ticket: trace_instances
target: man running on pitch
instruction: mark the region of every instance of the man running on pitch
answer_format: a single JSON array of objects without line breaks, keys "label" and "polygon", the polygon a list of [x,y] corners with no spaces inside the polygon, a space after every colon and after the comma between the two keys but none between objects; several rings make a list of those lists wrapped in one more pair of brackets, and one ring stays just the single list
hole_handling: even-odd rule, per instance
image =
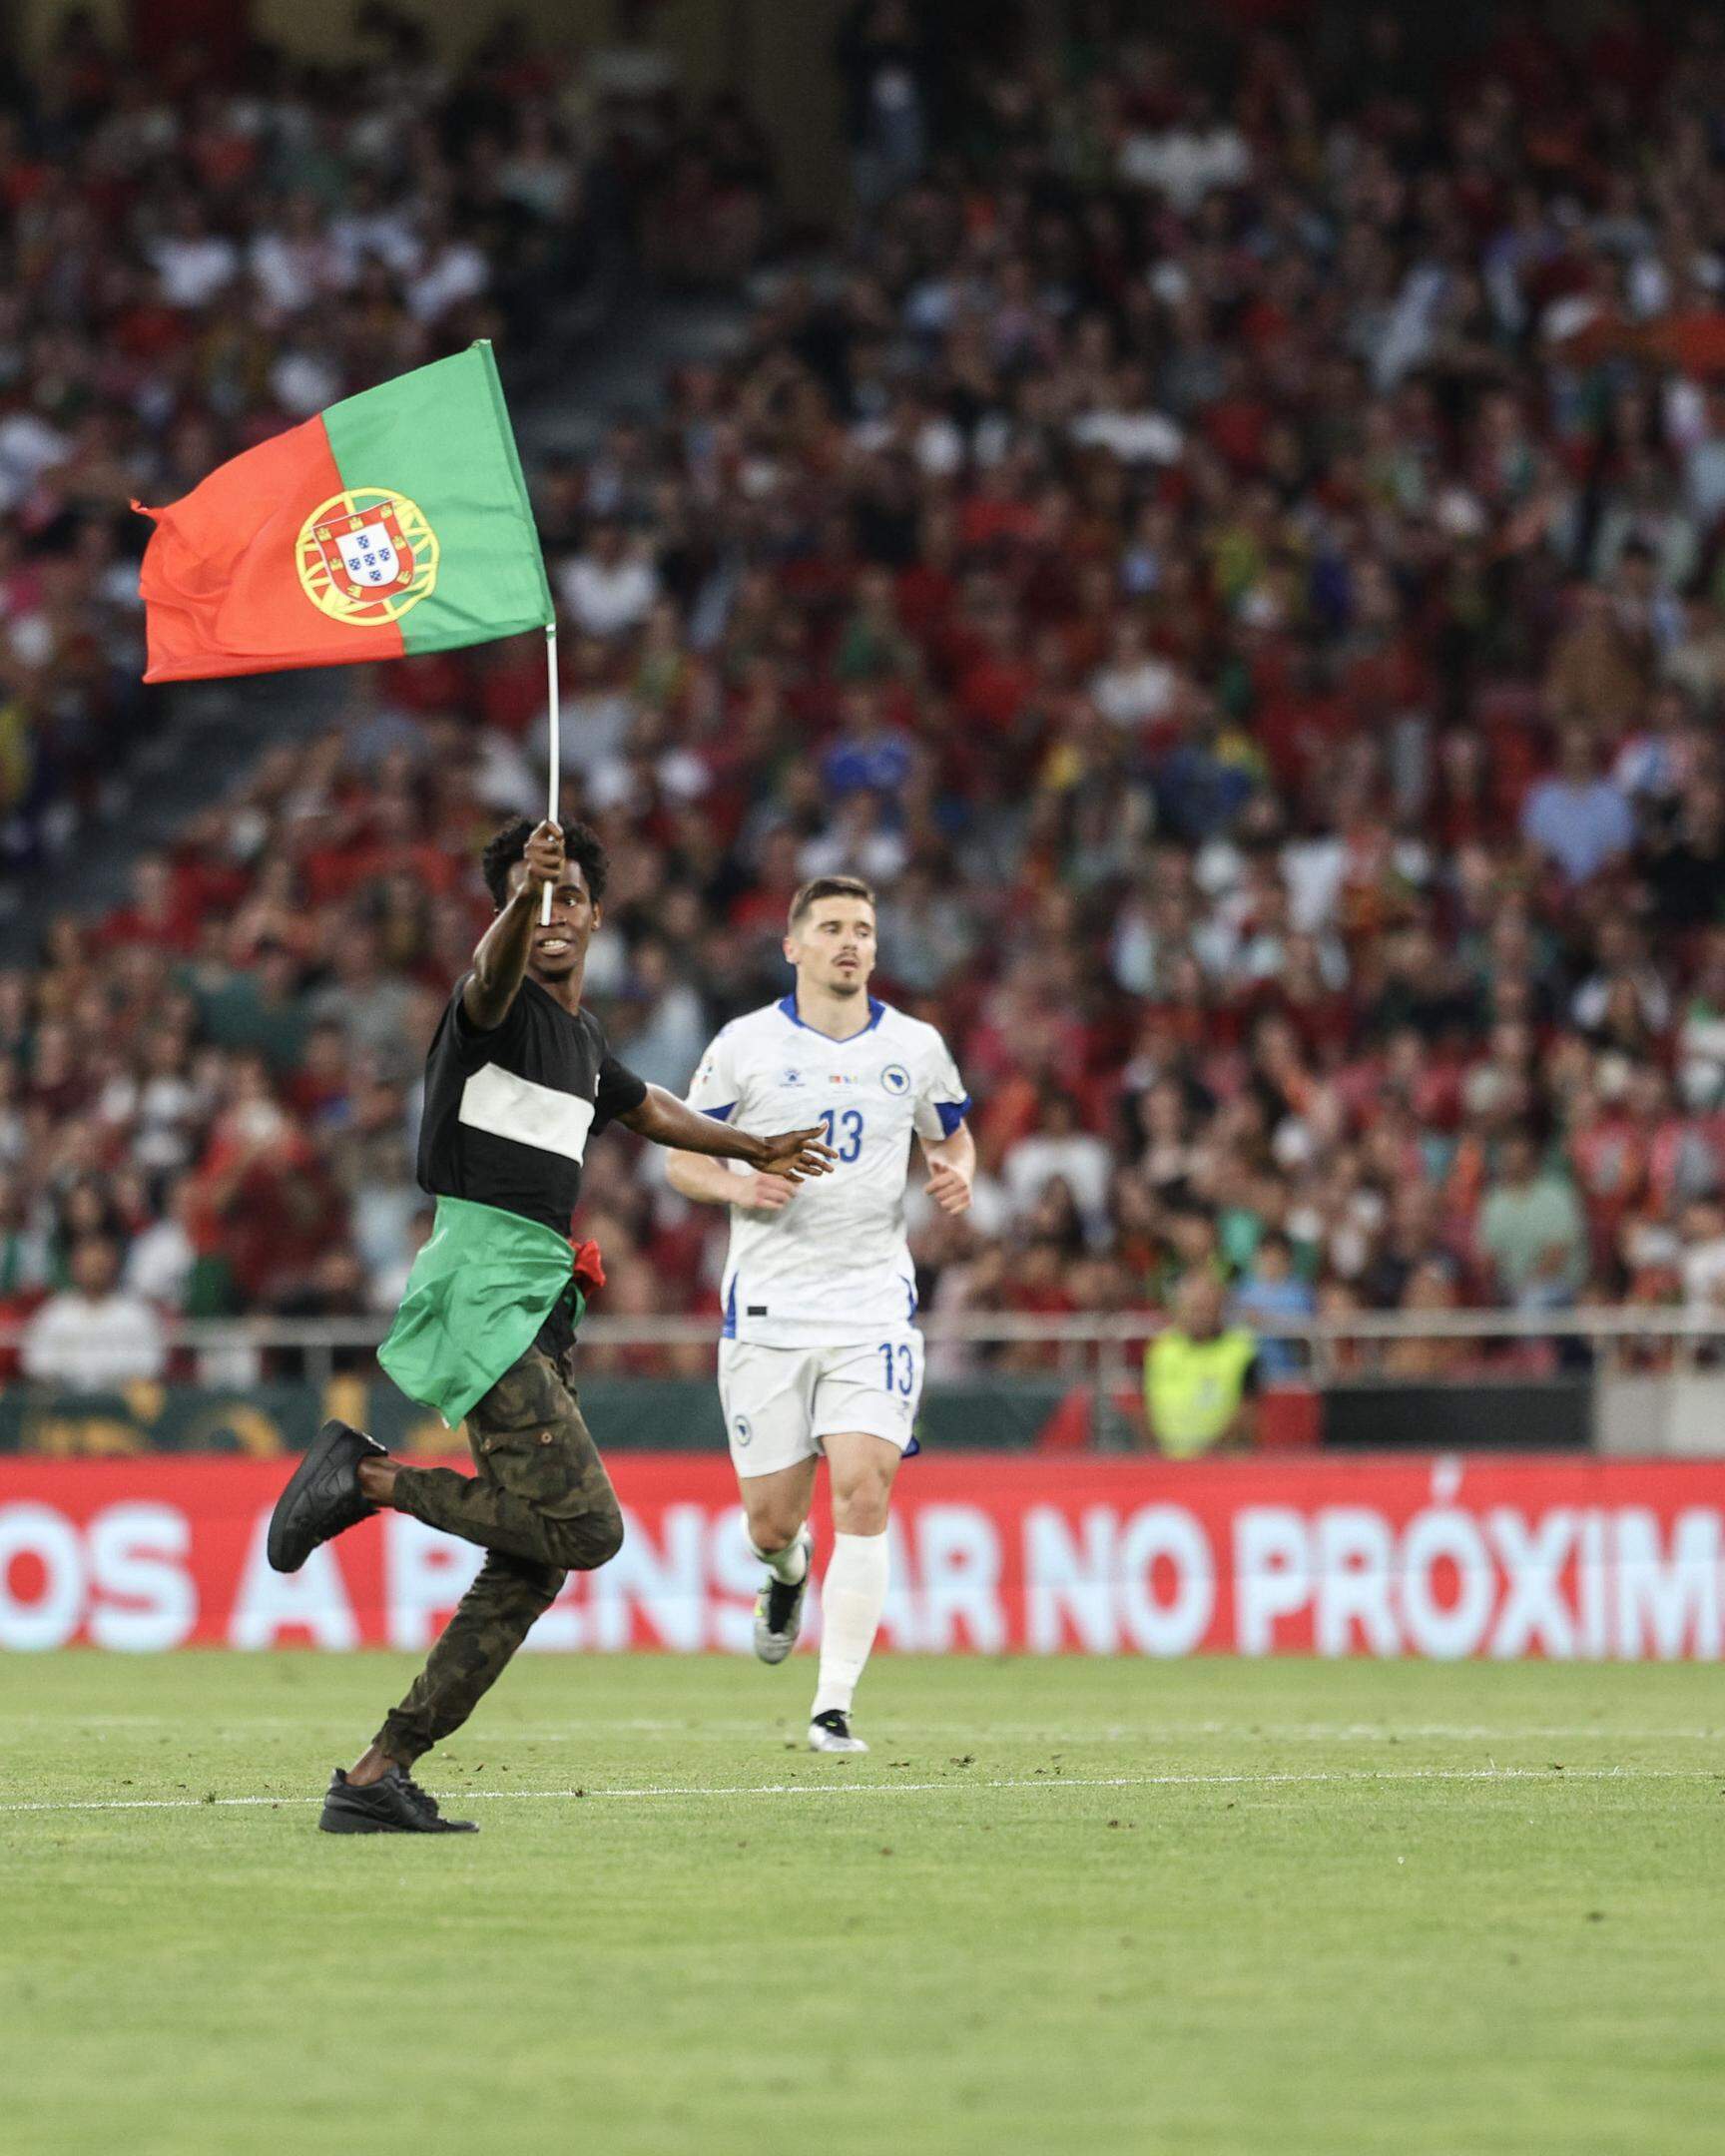
[{"label": "man running on pitch", "polygon": [[[597,835],[582,824],[518,820],[497,833],[484,852],[484,873],[498,911],[442,1018],[428,1054],[417,1178],[438,1199],[434,1232],[415,1264],[380,1361],[407,1394],[436,1409],[451,1428],[464,1419],[478,1474],[396,1465],[373,1439],[337,1421],[325,1423],[277,1504],[269,1532],[268,1559],[279,1571],[295,1571],[315,1547],[378,1508],[392,1507],[487,1549],[485,1561],[413,1685],[350,1772],[334,1772],[319,1824],[334,1833],[471,1831],[471,1824],[446,1821],[408,1774],[416,1759],[462,1724],[562,1587],[567,1569],[597,1569],[617,1553],[624,1532],[617,1500],[571,1389],[569,1365],[581,1305],[568,1238],[587,1140],[613,1120],[658,1143],[732,1157],[794,1189],[803,1177],[826,1173],[830,1156],[817,1126],[768,1139],[729,1129],[644,1082],[609,1054],[600,1026],[580,1005],[586,957],[605,894],[606,856]],[[549,924],[539,920],[545,885],[554,890]]]},{"label": "man running on pitch", "polygon": [[877,1630],[888,1584],[887,1515],[894,1474],[911,1437],[924,1369],[902,1202],[913,1135],[929,1170],[926,1192],[949,1214],[968,1208],[975,1153],[964,1119],[970,1104],[940,1034],[867,996],[875,956],[874,895],[861,878],[829,875],[806,884],[793,899],[784,949],[797,983],[783,1001],[733,1021],[714,1041],[693,1080],[689,1102],[712,1119],[819,1116],[835,1164],[830,1179],[811,1189],[769,1167],[732,1171],[708,1145],[671,1153],[668,1178],[688,1198],[733,1207],[718,1380],[752,1545],[770,1573],[757,1604],[755,1649],[764,1662],[782,1663],[798,1638],[812,1545],[808,1521],[819,1454],[828,1459],[836,1545],[823,1583],[823,1643],[808,1742],[820,1752],[866,1752],[849,1725],[853,1698]]}]

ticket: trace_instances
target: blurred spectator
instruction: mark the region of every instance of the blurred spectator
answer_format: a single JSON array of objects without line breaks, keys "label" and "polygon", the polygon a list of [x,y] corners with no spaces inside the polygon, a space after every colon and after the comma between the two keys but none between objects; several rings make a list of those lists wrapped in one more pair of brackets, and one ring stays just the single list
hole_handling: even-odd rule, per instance
[{"label": "blurred spectator", "polygon": [[175,1183],[161,1215],[137,1236],[126,1256],[124,1286],[134,1295],[159,1309],[194,1316],[201,1315],[195,1307],[193,1284],[198,1264],[196,1187],[188,1177]]},{"label": "blurred spectator", "polygon": [[167,1336],[158,1312],[142,1297],[119,1288],[120,1256],[113,1241],[92,1234],[75,1245],[70,1260],[71,1286],[45,1301],[24,1330],[21,1354],[23,1373],[30,1379],[78,1391],[112,1390],[134,1381],[162,1377],[167,1364]]},{"label": "blurred spectator", "polygon": [[926,151],[928,123],[928,59],[919,14],[906,0],[854,0],[841,25],[836,52],[846,92],[846,120],[854,156],[854,180],[859,202],[869,208],[918,178]]},{"label": "blurred spectator", "polygon": [[1684,1303],[1694,1312],[1705,1313],[1725,1311],[1725,1207],[1714,1198],[1696,1202],[1685,1209],[1682,1227],[1681,1281]]},{"label": "blurred spectator", "polygon": [[1585,1223],[1571,1182],[1541,1165],[1537,1144],[1527,1132],[1515,1129],[1503,1141],[1497,1174],[1488,1185],[1480,1217],[1479,1242],[1507,1301],[1520,1308],[1554,1309],[1570,1302],[1587,1273]]},{"label": "blurred spectator", "polygon": [[1005,1154],[1001,1172],[1007,1198],[1015,1217],[1021,1221],[1029,1216],[1051,1182],[1057,1179],[1065,1186],[1087,1239],[1099,1238],[1105,1231],[1107,1191],[1112,1162],[1108,1147],[1098,1138],[1082,1129],[1077,1102],[1068,1094],[1054,1090],[1044,1100],[1039,1127],[1014,1143]]},{"label": "blurred spectator", "polygon": [[337,923],[328,983],[312,992],[304,1006],[307,1019],[339,1027],[352,1057],[365,1057],[376,1069],[402,1077],[416,1074],[428,1042],[416,1042],[411,1021],[413,1002],[410,986],[399,974],[385,969],[379,932],[370,922],[356,918]]},{"label": "blurred spectator", "polygon": [[[1296,1255],[1292,1239],[1280,1230],[1270,1230],[1259,1239],[1253,1260],[1236,1285],[1232,1300],[1232,1314],[1238,1322],[1255,1331],[1267,1325],[1305,1323],[1316,1315],[1316,1300],[1312,1288],[1295,1271]],[[1264,1381],[1273,1382],[1298,1376],[1310,1359],[1302,1344],[1285,1340],[1260,1340],[1258,1347],[1258,1370]]]},{"label": "blurred spectator", "polygon": [[586,546],[569,561],[559,582],[562,604],[578,631],[597,639],[615,638],[644,624],[658,595],[658,576],[645,552],[631,548],[622,525],[612,517],[597,521]]},{"label": "blurred spectator", "polygon": [[[1386,1344],[1380,1367],[1385,1376],[1414,1383],[1428,1383],[1466,1376],[1471,1364],[1469,1344],[1461,1340],[1417,1335]],[[1423,1261],[1411,1274],[1399,1306],[1403,1312],[1440,1317],[1460,1307],[1455,1282],[1443,1261],[1435,1258]]]},{"label": "blurred spectator", "polygon": [[1225,1291],[1214,1275],[1196,1271],[1183,1279],[1175,1296],[1171,1322],[1151,1341],[1145,1355],[1144,1379],[1147,1423],[1151,1441],[1171,1457],[1186,1458],[1251,1439],[1261,1370],[1257,1339],[1247,1327],[1225,1327]]},{"label": "blurred spectator", "polygon": [[54,1257],[51,1237],[39,1218],[32,1220],[26,1197],[26,1187],[20,1177],[0,1169],[0,1301],[16,1306],[19,1300],[47,1287],[54,1277]]},{"label": "blurred spectator", "polygon": [[1571,884],[1581,884],[1627,855],[1635,835],[1634,819],[1622,789],[1596,772],[1593,738],[1585,729],[1567,727],[1560,738],[1560,760],[1557,772],[1537,783],[1528,794],[1522,815],[1522,830],[1530,842],[1560,869]]}]

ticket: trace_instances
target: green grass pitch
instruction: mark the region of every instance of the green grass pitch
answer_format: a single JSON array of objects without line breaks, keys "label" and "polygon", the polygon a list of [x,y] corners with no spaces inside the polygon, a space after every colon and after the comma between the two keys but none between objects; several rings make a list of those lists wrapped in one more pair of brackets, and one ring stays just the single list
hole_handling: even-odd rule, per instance
[{"label": "green grass pitch", "polygon": [[1134,2152],[1135,2156],[1715,2154],[1725,2143],[1725,1784],[1720,1672],[1711,1668],[884,1659],[864,1687],[868,1760],[825,1761],[794,1748],[813,1665],[526,1657],[421,1779],[485,1830],[462,1840],[321,1838],[308,1799],[367,1735],[410,1672],[404,1657],[191,1654],[154,1660],[79,1654],[0,1662],[0,2144],[10,2156],[321,2151],[361,2139],[415,2156],[666,2156]]}]

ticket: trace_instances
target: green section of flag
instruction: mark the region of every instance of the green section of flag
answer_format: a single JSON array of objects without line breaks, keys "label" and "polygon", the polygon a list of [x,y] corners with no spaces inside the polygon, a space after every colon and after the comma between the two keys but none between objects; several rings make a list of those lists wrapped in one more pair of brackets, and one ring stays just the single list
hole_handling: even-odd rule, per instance
[{"label": "green section of flag", "polygon": [[432,1235],[414,1262],[394,1325],[378,1353],[379,1362],[406,1395],[435,1409],[451,1429],[525,1352],[562,1297],[569,1294],[577,1324],[585,1303],[572,1281],[573,1253],[568,1242],[546,1226],[480,1203],[438,1196]]},{"label": "green section of flag", "polygon": [[400,615],[399,629],[408,654],[459,647],[549,625],[555,617],[530,504],[490,344],[479,340],[470,349],[334,404],[321,416],[344,487],[381,489],[406,496],[422,511],[437,540],[436,584],[427,596]]}]

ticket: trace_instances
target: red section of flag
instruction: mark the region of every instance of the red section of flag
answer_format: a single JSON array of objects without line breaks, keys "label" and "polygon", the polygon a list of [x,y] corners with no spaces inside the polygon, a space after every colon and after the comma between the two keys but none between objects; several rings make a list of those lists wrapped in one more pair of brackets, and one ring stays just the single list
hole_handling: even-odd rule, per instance
[{"label": "red section of flag", "polygon": [[297,567],[298,537],[309,516],[342,490],[342,481],[320,416],[266,441],[218,468],[188,495],[161,510],[132,505],[157,523],[142,564],[141,589],[147,611],[148,683],[216,677],[399,658],[404,644],[397,625],[360,626],[329,617],[308,597]]}]

